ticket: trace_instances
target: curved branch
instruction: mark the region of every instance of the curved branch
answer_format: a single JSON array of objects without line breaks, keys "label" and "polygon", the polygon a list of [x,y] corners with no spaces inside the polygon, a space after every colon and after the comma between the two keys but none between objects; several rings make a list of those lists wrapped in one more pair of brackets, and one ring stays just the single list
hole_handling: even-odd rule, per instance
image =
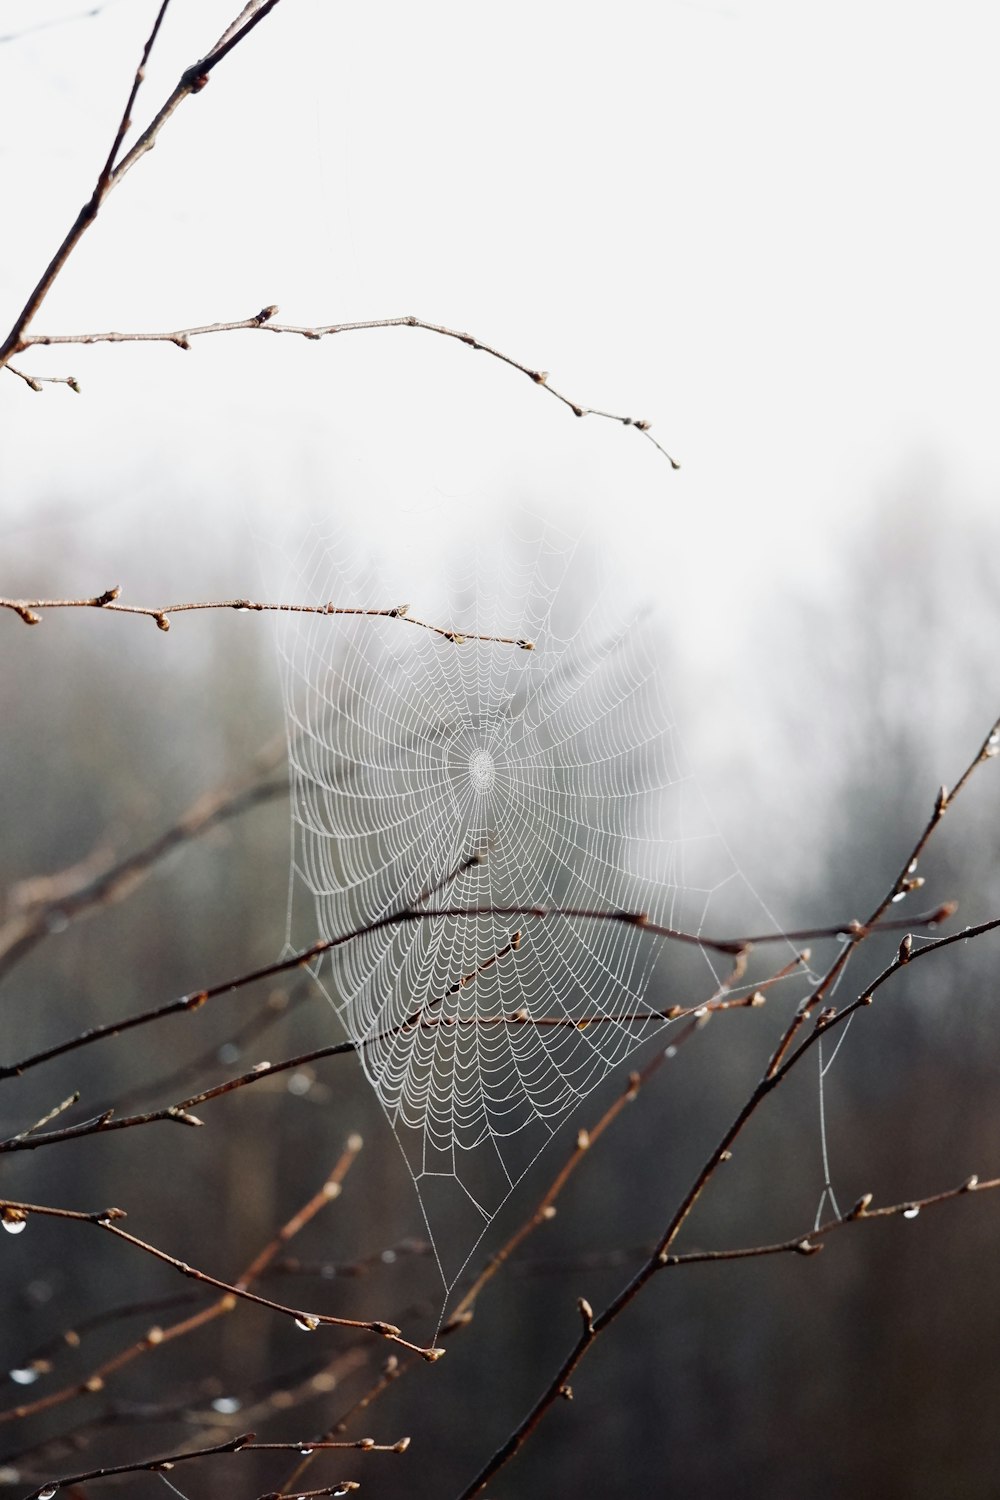
[{"label": "curved branch", "polygon": [[547,372],[528,365],[470,333],[410,315],[310,326],[273,322],[278,309],[270,304],[248,318],[198,325],[162,332],[122,332],[114,331],[80,334],[24,336],[17,345],[18,350],[46,346],[134,343],[168,343],[183,350],[190,349],[192,340],[207,336],[233,332],[262,332],[297,336],[314,341],[345,333],[397,328],[411,328],[438,335],[484,353],[522,374],[542,388],[579,418],[593,416],[636,430],[651,443],[676,471],[681,466],[652,434],[650,421],[583,405],[552,386]]},{"label": "curved branch", "polygon": [[424,1348],[405,1339],[396,1325],[380,1320],[356,1320],[298,1309],[251,1292],[244,1281],[229,1283],[194,1267],[119,1227],[118,1220],[127,1217],[123,1210],[114,1208],[95,1213],[83,1213],[10,1200],[0,1200],[0,1217],[5,1223],[23,1224],[33,1215],[59,1218],[93,1225],[160,1261],[192,1280],[214,1288],[229,1297],[245,1300],[290,1318],[306,1331],[314,1331],[321,1326],[341,1327],[374,1334],[420,1355],[430,1363],[441,1357],[444,1351],[440,1347]]}]

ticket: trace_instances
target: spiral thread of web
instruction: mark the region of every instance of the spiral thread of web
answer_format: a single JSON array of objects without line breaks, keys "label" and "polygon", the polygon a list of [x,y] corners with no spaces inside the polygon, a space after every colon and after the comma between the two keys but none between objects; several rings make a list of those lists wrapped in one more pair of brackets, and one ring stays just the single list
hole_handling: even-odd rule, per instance
[{"label": "spiral thread of web", "polygon": [[[468,639],[462,644],[392,618],[339,621],[300,615],[283,636],[298,873],[312,894],[320,935],[333,938],[405,912],[457,909],[478,912],[387,924],[338,949],[328,982],[331,998],[417,1174],[449,1172],[468,1180],[473,1158],[489,1155],[494,1182],[476,1199],[490,1211],[518,1177],[538,1131],[543,1136],[649,1033],[647,986],[659,949],[649,936],[622,923],[498,914],[496,907],[570,908],[609,912],[645,911],[658,924],[700,930],[712,891],[731,873],[705,829],[680,760],[651,635],[640,621],[612,624],[602,598],[573,592],[566,541],[544,530],[461,565],[441,604],[454,631],[532,640],[534,649]],[[315,596],[366,608],[384,607],[389,596],[338,537],[306,548],[299,577]]]}]

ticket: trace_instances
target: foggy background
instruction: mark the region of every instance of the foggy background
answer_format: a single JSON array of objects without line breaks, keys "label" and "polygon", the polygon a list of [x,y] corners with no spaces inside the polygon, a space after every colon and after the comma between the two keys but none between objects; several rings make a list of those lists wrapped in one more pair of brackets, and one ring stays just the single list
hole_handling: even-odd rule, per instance
[{"label": "foggy background", "polygon": [[[280,306],[282,321],[309,323],[411,313],[470,331],[538,369],[580,403],[647,418],[683,468],[676,474],[635,432],[570,414],[517,373],[463,347],[406,329],[319,342],[234,333],[193,345],[27,351],[16,363],[34,374],[75,374],[83,394],[0,378],[0,594],[91,594],[118,583],[131,603],[267,594],[269,563],[255,537],[332,513],[378,556],[412,557],[414,608],[446,548],[499,533],[514,505],[552,516],[623,570],[669,634],[667,685],[703,788],[746,880],[783,928],[863,916],[894,877],[942,782],[953,784],[1000,707],[996,289],[994,15],[989,5],[640,4],[585,14],[564,5],[508,7],[501,20],[461,6],[348,8],[285,0],[166,127],[155,150],[114,193],[37,318],[35,332],[176,328]],[[996,1204],[987,1196],[833,1236],[822,1256],[670,1270],[610,1329],[574,1377],[575,1402],[559,1406],[489,1493],[736,1496],[992,1496],[998,1452]],[[180,615],[166,637],[149,621],[66,612],[30,629],[2,618],[0,874],[12,913],[19,882],[151,839],[205,791],[242,776],[283,727],[275,647],[264,617]],[[404,1378],[351,1433],[415,1438],[409,1454],[335,1466],[377,1496],[455,1494],[524,1413],[577,1335],[580,1294],[599,1308],[622,1285],[755,1080],[787,1012],[777,996],[762,1010],[716,1018],[638,1098],[583,1165],[552,1222],[495,1281],[443,1361]],[[3,1195],[86,1209],[121,1203],[136,1234],[230,1278],[320,1184],[352,1130],[367,1143],[340,1197],[290,1248],[304,1259],[351,1263],[423,1234],[416,1198],[375,1100],[349,1059],[331,1059],[297,1095],[282,1077],[206,1107],[204,1132],[159,1125],[4,1158]],[[285,935],[290,820],[280,797],[188,846],[120,905],[51,937],[4,980],[0,1060],[275,959]],[[826,1082],[827,1126],[837,1201],[902,1201],[998,1171],[995,937],[917,964],[856,1021]],[[123,1],[0,44],[0,167],[8,210],[0,274],[8,325],[95,180],[152,15],[149,5]],[[0,1433],[0,1463],[24,1473],[12,1495],[57,1474],[178,1447],[211,1420],[213,1399],[253,1400],[347,1344],[247,1309],[131,1364],[105,1391]],[[201,1059],[193,1083],[339,1039],[321,998],[294,1003],[237,1059],[221,1049],[268,996],[265,988],[80,1053],[3,1085],[4,1137],[81,1088],[80,1119],[136,1089],[141,1107],[178,1097],[155,1081]],[[0,1368],[16,1368],[49,1337],[110,1306],[192,1290],[172,1272],[90,1230],[36,1220],[3,1250]],[[750,1245],[808,1230],[823,1186],[815,1066],[807,1064],[761,1112],[678,1247]],[[997,915],[998,784],[986,765],[943,822],[912,909],[955,898],[969,924]],[[355,1316],[396,1317],[413,1336],[431,1336],[441,1291],[428,1257],[403,1253],[360,1277],[269,1279],[265,1294]],[[141,119],[232,19],[224,5],[174,0],[140,100]],[[259,1433],[295,1439],[326,1424],[369,1386],[388,1350],[364,1346],[366,1362]],[[575,1139],[625,1084],[621,1077],[587,1100],[509,1204],[487,1249],[503,1241],[542,1193]],[[7,1380],[4,1407],[83,1375],[129,1337],[100,1329],[27,1390]],[[75,13],[71,5],[1,2],[0,36]],[[16,1459],[21,1448],[111,1412],[115,1423],[81,1430],[79,1451]],[[246,1461],[223,1481],[254,1495],[285,1472]],[[216,1493],[221,1467],[171,1475],[191,1499]],[[879,953],[848,971],[838,1002],[859,993]],[[125,1494],[161,1494],[156,1476],[128,1476]]]}]

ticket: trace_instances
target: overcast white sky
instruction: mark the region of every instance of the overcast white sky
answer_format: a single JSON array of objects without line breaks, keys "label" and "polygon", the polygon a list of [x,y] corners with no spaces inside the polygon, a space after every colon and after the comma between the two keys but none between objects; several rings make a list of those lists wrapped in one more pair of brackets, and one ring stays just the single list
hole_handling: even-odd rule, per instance
[{"label": "overcast white sky", "polygon": [[[373,532],[439,539],[513,501],[569,512],[631,558],[638,584],[672,600],[693,648],[730,652],[752,594],[821,586],[847,535],[862,537],[881,496],[934,472],[949,523],[973,524],[997,504],[1000,216],[996,204],[998,10],[991,0],[847,0],[821,5],[798,0],[664,0],[596,6],[517,0],[503,7],[285,0],[166,127],[156,148],[113,195],[37,318],[36,332],[165,328],[248,315],[274,301],[287,321],[315,323],[410,312],[468,330],[551,373],[552,383],[582,402],[646,417],[684,467],[675,475],[636,433],[573,417],[520,376],[456,345],[404,330],[313,344],[245,334],[203,341],[188,355],[169,347],[39,351],[19,358],[25,369],[78,376],[82,397],[56,387],[37,397],[10,376],[0,381],[0,507],[8,519],[36,506],[155,519],[163,537],[192,495],[206,524],[234,508],[332,507]],[[156,5],[149,0],[114,0],[99,13],[0,44],[0,177],[7,229],[0,240],[0,288],[7,325],[94,182]],[[234,0],[173,0],[139,105],[143,119],[233,17]],[[0,33],[79,12],[72,0],[0,0]],[[136,597],[148,562],[126,522],[132,550],[109,559],[110,572]],[[245,592],[253,581],[230,575],[219,558],[219,587]],[[178,587],[192,529],[178,523]],[[87,556],[82,588],[109,582]]]}]

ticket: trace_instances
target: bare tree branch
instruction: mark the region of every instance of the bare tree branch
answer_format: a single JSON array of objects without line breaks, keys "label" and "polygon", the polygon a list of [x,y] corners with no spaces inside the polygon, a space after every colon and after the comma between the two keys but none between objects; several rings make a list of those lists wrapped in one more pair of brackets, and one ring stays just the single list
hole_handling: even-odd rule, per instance
[{"label": "bare tree branch", "polygon": [[241,598],[219,601],[184,602],[157,607],[128,605],[118,602],[121,590],[118,585],[95,596],[72,599],[39,599],[25,600],[0,597],[0,609],[6,609],[18,615],[24,623],[31,625],[41,623],[40,611],[59,609],[98,609],[107,614],[124,614],[152,618],[161,630],[169,631],[172,615],[184,612],[218,610],[241,612],[263,612],[331,616],[397,619],[430,632],[453,644],[461,645],[470,641],[514,646],[526,651],[534,650],[534,643],[523,638],[460,631],[421,620],[409,613],[409,606],[404,604],[382,608],[362,608],[336,605],[332,603],[308,604],[267,603]]},{"label": "bare tree branch", "polygon": [[[32,1215],[60,1218],[93,1225],[173,1268],[186,1277],[221,1291],[228,1297],[240,1298],[290,1318],[306,1331],[314,1331],[321,1326],[343,1327],[374,1334],[420,1355],[430,1363],[439,1359],[444,1351],[440,1348],[424,1348],[405,1339],[395,1325],[382,1320],[362,1320],[341,1318],[331,1314],[308,1312],[255,1294],[240,1282],[230,1284],[192,1266],[120,1228],[117,1221],[127,1216],[122,1209],[113,1208],[95,1213],[78,1212],[0,1198],[0,1218],[7,1224],[25,1224]],[[20,1407],[9,1413],[0,1413],[0,1420],[25,1414]]]},{"label": "bare tree branch", "polygon": [[[54,1485],[61,1489],[91,1481],[132,1473],[149,1472],[158,1473],[169,1472],[179,1463],[217,1455],[250,1452],[294,1452],[302,1450],[303,1442],[256,1442],[254,1432],[245,1432],[236,1437],[212,1446],[178,1451],[162,1458],[109,1467],[98,1468],[61,1478],[38,1487],[27,1500],[45,1500],[54,1493]],[[408,1437],[383,1445],[370,1438],[345,1441],[319,1441],[309,1444],[315,1451],[341,1451],[348,1450],[372,1454],[404,1454],[411,1442]],[[338,1489],[357,1488],[348,1481],[312,1494],[329,1494]]]},{"label": "bare tree branch", "polygon": [[[0,1066],[0,1081],[23,1073],[36,1066],[74,1050],[176,1014],[197,1011],[210,1000],[271,977],[310,965],[315,959],[354,940],[399,924],[440,919],[462,919],[486,916],[523,917],[535,920],[578,920],[615,923],[636,928],[649,935],[736,957],[756,944],[787,942],[807,936],[843,935],[845,924],[806,932],[761,934],[754,937],[714,938],[652,923],[646,913],[526,905],[504,906],[452,907],[391,913],[340,936],[319,941],[279,961],[126,1018],[94,1027],[12,1064]],[[954,913],[954,904],[948,903],[905,924],[912,929],[918,926],[933,927]],[[873,928],[849,923],[845,926],[867,935]],[[887,923],[878,930],[891,930],[900,923]],[[350,1050],[353,1044],[342,1044],[340,1050]],[[517,1016],[521,1024],[532,1018]],[[665,1011],[663,1019],[673,1018]],[[557,1024],[567,1024],[563,1017]],[[324,1055],[334,1055],[335,1048]]]},{"label": "bare tree branch", "polygon": [[[957,1187],[926,1197],[871,1210],[871,1195],[865,1195],[846,1216],[827,1222],[803,1235],[777,1243],[727,1251],[694,1252],[660,1259],[660,1269],[690,1264],[751,1258],[793,1253],[807,1256],[822,1250],[822,1238],[844,1227],[871,1219],[901,1216],[915,1218],[922,1208],[950,1201],[971,1192],[1000,1188],[1000,1178],[982,1182],[974,1175]],[[595,1317],[589,1303],[581,1297],[577,1306],[584,1326],[578,1341],[549,1385],[524,1419],[474,1480],[462,1493],[458,1500],[471,1500],[482,1491],[493,1477],[517,1452],[557,1400],[573,1397],[569,1379],[593,1343],[616,1314],[617,1299],[599,1317]]]},{"label": "bare tree branch", "polygon": [[[996,720],[950,795],[942,786],[927,824],[888,891],[841,952],[831,969],[801,1006],[786,1029],[758,1083],[701,1168],[673,1213],[654,1252],[597,1318],[584,1298],[578,1303],[583,1331],[547,1389],[459,1498],[472,1500],[518,1451],[557,1399],[570,1393],[568,1380],[595,1340],[629,1306],[645,1285],[671,1262],[671,1247],[719,1166],[731,1156],[731,1148],[757,1110],[805,1054],[820,1032],[816,1032],[789,1055],[795,1036],[846,961],[847,956],[876,929],[882,915],[896,899],[915,887],[916,863],[955,797],[964,789],[978,765],[997,756],[1000,745],[1000,721]],[[930,943],[918,952],[922,957],[959,938],[967,938],[1000,928],[1000,918],[946,939]],[[906,938],[897,957],[876,983],[886,983],[911,957]],[[840,1015],[870,1003],[871,986]],[[801,1238],[792,1245],[802,1253],[811,1253]],[[854,1212],[854,1218],[864,1217],[864,1199]],[[941,1196],[941,1201],[956,1194],[952,1192]]]},{"label": "bare tree branch", "polygon": [[109,152],[90,197],[80,210],[0,347],[0,369],[7,365],[11,357],[25,348],[24,335],[82,236],[95,220],[107,196],[139,158],[152,148],[163,125],[185,98],[199,91],[206,85],[213,70],[277,4],[279,0],[264,0],[248,14],[249,6],[210,52],[184,72],[174,90],[132,148],[119,160],[119,153],[131,124],[132,111],[145,74],[145,68],[157,37],[170,0],[161,0],[152,29],[147,39]]},{"label": "bare tree branch", "polygon": [[20,380],[36,393],[41,393],[44,384],[60,384],[65,385],[79,395],[81,390],[79,383],[74,376],[53,376],[31,375],[8,363],[6,369]]},{"label": "bare tree branch", "polygon": [[681,466],[651,433],[651,425],[647,420],[585,406],[552,387],[547,373],[524,363],[469,333],[410,315],[312,326],[288,324],[273,321],[279,309],[269,304],[251,317],[160,332],[109,332],[51,335],[27,335],[21,338],[17,349],[46,346],[135,343],[168,343],[183,350],[190,349],[192,340],[212,335],[234,332],[264,332],[293,335],[314,341],[346,333],[397,328],[411,328],[435,334],[482,352],[524,375],[572,412],[577,417],[593,416],[636,430],[651,443],[676,471]]}]

